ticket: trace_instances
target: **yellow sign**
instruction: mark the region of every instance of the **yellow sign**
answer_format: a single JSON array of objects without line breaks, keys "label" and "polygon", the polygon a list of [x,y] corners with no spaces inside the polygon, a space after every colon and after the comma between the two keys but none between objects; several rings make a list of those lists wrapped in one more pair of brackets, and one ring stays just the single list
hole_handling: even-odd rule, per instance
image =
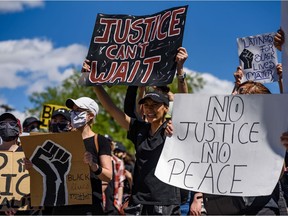
[{"label": "yellow sign", "polygon": [[42,129],[48,129],[49,127],[50,122],[52,115],[53,112],[58,109],[62,108],[67,109],[67,107],[65,106],[49,104],[44,104],[43,107],[40,118],[40,122],[41,121],[44,123],[39,127]]}]

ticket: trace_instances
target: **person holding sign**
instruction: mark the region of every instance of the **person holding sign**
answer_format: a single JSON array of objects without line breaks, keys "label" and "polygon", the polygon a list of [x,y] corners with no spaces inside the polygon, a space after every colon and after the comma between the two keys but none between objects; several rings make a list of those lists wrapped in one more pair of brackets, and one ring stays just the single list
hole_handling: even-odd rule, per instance
[{"label": "person holding sign", "polygon": [[[21,133],[21,126],[20,122],[13,114],[9,113],[3,113],[0,117],[0,135],[3,141],[1,145],[0,146],[0,151],[9,152],[23,152],[22,148],[18,142],[18,138]],[[31,212],[29,211],[19,211],[17,212],[17,209],[10,207],[9,210],[5,211],[6,216],[7,215],[13,215],[17,213],[17,214],[28,214]],[[5,196],[3,193],[3,200],[5,200]],[[13,176],[11,175],[10,179]],[[9,174],[13,174],[15,173],[11,173]],[[3,177],[4,179],[4,174]]]},{"label": "person holding sign", "polygon": [[[235,83],[232,93],[234,95],[239,93],[239,89],[241,94],[263,94],[263,92],[270,94],[271,93],[269,89],[268,89],[262,84],[254,81],[250,82],[247,82],[247,81],[241,84],[241,82],[243,75],[243,71],[241,66],[238,66],[237,69],[238,70],[234,73]],[[279,84],[280,93],[283,93],[282,80],[282,66],[283,65],[279,64],[277,66],[277,71],[279,78],[278,84]],[[244,89],[244,87],[248,89],[243,92],[242,92]],[[252,88],[252,86],[254,86],[254,85],[258,87]],[[240,89],[240,86],[242,86],[241,91]],[[251,87],[247,88],[247,85]],[[248,84],[249,83],[251,84]]]},{"label": "person holding sign", "polygon": [[166,138],[165,129],[167,125],[165,118],[165,116],[168,111],[169,101],[167,95],[157,92],[148,92],[139,102],[139,104],[143,104],[143,109],[147,122],[140,121],[127,115],[116,106],[102,86],[95,86],[94,90],[99,100],[103,106],[120,125],[128,131],[128,138],[134,143],[136,151],[136,161],[133,180],[134,182],[132,190],[132,198],[128,208],[126,208],[126,213],[130,210],[132,214],[156,214],[167,215],[180,214],[180,204],[179,189],[173,186],[171,186],[160,181],[154,174],[155,169],[163,147]]},{"label": "person holding sign", "polygon": [[59,215],[60,214],[86,215],[87,214],[100,215],[104,214],[102,206],[102,181],[109,182],[112,178],[111,148],[107,140],[103,135],[97,134],[92,131],[91,127],[95,118],[99,111],[98,104],[92,99],[88,97],[81,97],[77,99],[66,99],[66,106],[71,109],[71,126],[77,130],[81,131],[84,143],[86,150],[83,160],[85,164],[89,165],[90,169],[90,178],[92,190],[92,205],[73,205],[58,207],[53,210],[53,214]]},{"label": "person holding sign", "polygon": [[[225,196],[204,194],[204,204],[208,214],[232,214],[255,215],[279,215],[282,207],[279,202],[280,198],[279,192],[280,194],[279,180],[272,193],[272,194],[265,196],[250,197],[230,196]],[[271,94],[270,90],[261,83],[249,80],[242,83],[240,83],[241,77],[243,75],[241,67],[237,67],[237,71],[234,73],[235,81],[235,87],[233,91],[233,95],[240,94],[247,94],[245,95],[254,94]]]}]

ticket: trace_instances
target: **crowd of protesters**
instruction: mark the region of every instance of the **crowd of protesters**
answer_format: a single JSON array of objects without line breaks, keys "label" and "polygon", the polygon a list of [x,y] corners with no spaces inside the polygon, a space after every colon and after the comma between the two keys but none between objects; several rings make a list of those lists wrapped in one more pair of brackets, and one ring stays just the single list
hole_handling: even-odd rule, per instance
[{"label": "crowd of protesters", "polygon": [[[283,167],[283,173],[271,195],[258,197],[238,197],[211,195],[181,189],[167,184],[159,180],[154,174],[158,160],[163,149],[166,137],[173,135],[173,128],[171,118],[171,110],[173,106],[173,95],[168,86],[155,86],[148,88],[132,86],[128,86],[124,104],[124,111],[118,108],[102,86],[95,86],[93,89],[97,98],[105,109],[121,127],[127,130],[127,137],[135,146],[135,155],[128,152],[122,143],[113,139],[113,134],[107,134],[101,135],[91,129],[99,111],[99,107],[94,99],[87,97],[82,97],[75,99],[69,98],[65,101],[67,109],[58,109],[53,112],[49,127],[49,132],[56,133],[69,132],[75,130],[80,131],[86,151],[83,156],[83,164],[90,167],[90,179],[92,190],[92,205],[75,205],[48,207],[43,209],[42,214],[57,215],[67,214],[72,215],[130,215],[187,215],[220,214],[263,215],[287,215],[288,185],[288,175],[287,166]],[[0,135],[2,139],[0,151],[23,151],[19,140],[19,136],[38,132],[42,122],[34,116],[26,118],[22,127],[19,119],[10,113],[3,113],[0,117]],[[243,73],[241,67],[237,67],[235,74],[235,86],[231,94],[269,94],[270,92],[263,84],[250,81],[241,83]],[[178,84],[178,93],[188,93],[188,89],[183,66],[188,56],[186,49],[180,46],[175,60],[177,65],[176,75]],[[284,33],[280,28],[274,39],[274,46],[281,51],[281,47],[284,42]],[[22,212],[11,208],[3,213],[7,215],[22,214],[31,214],[29,211]],[[279,85],[280,93],[283,93],[282,78],[282,68],[280,64],[277,68],[279,77]],[[288,133],[284,133],[279,139],[286,148],[288,148]],[[89,72],[90,68],[89,60],[84,60],[82,71]],[[28,170],[33,168],[32,162],[25,158],[25,165]],[[237,205],[239,212],[228,211],[233,205]],[[284,158],[287,165],[288,156]]]}]

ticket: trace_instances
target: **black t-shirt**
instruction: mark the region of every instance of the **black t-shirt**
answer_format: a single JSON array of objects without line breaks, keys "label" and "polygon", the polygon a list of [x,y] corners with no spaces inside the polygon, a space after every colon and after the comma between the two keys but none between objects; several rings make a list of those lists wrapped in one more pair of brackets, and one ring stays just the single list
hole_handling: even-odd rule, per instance
[{"label": "black t-shirt", "polygon": [[130,128],[128,134],[128,138],[134,143],[136,151],[136,160],[133,179],[132,197],[134,204],[159,205],[175,205],[180,204],[180,196],[179,189],[173,186],[167,184],[159,180],[154,174],[157,164],[163,148],[166,137],[165,132],[166,123],[163,124],[153,136],[149,136],[150,127],[150,123],[139,121],[135,119],[131,119]]},{"label": "black t-shirt", "polygon": [[[62,206],[54,207],[53,210],[53,214],[56,215],[85,215],[89,213],[90,214],[102,215],[104,214],[102,206],[102,183],[100,179],[92,172],[90,172],[90,178],[92,190],[92,205],[76,205]],[[99,154],[96,149],[95,140],[94,136],[87,138],[83,140],[86,151],[90,152],[92,154],[93,158],[93,162],[99,164],[99,156],[104,155],[111,155],[111,148],[109,143],[105,137],[103,136],[98,134],[98,138]],[[85,164],[82,165],[85,166]]]},{"label": "black t-shirt", "polygon": [[[93,158],[93,162],[99,164],[99,156],[104,155],[111,155],[111,147],[109,143],[105,137],[101,135],[98,134],[98,142],[99,148],[98,146],[99,152],[100,153],[97,152],[96,147],[94,140],[95,139],[94,136],[87,138],[82,141],[84,141],[85,149],[92,154]],[[96,202],[102,202],[102,183],[100,179],[92,172],[90,172],[90,177],[93,195],[93,204]]]}]

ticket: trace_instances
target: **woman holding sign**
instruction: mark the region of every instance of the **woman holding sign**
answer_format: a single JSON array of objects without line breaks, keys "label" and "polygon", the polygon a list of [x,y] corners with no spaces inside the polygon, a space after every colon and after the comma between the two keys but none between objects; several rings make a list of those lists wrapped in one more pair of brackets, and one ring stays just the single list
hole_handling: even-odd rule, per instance
[{"label": "woman holding sign", "polygon": [[98,104],[92,99],[88,97],[81,97],[77,99],[67,99],[66,106],[71,109],[71,124],[74,129],[81,131],[84,144],[86,151],[83,160],[85,164],[89,165],[90,169],[90,178],[92,190],[92,205],[74,205],[64,206],[58,207],[53,210],[54,215],[68,214],[75,215],[103,215],[104,213],[102,206],[102,181],[109,182],[112,178],[111,148],[110,145],[105,137],[99,134],[94,133],[91,128],[94,120],[99,111]]},{"label": "woman holding sign", "polygon": [[[165,131],[172,131],[171,124],[167,124],[165,117],[169,108],[169,102],[167,94],[164,94],[158,91],[148,92],[138,103],[143,106],[143,113],[145,116],[145,121],[130,117],[118,108],[113,102],[102,86],[95,86],[94,90],[99,100],[112,117],[124,128],[128,131],[128,138],[134,143],[136,151],[136,161],[133,179],[133,184],[131,200],[128,207],[124,211],[129,214],[152,215],[171,215],[180,214],[180,193],[179,188],[164,183],[157,178],[154,174],[158,160],[162,151],[166,137]],[[182,67],[188,55],[185,50],[185,56],[181,58],[176,58],[177,67]],[[83,67],[86,71],[90,71],[90,67],[85,61]]]}]

